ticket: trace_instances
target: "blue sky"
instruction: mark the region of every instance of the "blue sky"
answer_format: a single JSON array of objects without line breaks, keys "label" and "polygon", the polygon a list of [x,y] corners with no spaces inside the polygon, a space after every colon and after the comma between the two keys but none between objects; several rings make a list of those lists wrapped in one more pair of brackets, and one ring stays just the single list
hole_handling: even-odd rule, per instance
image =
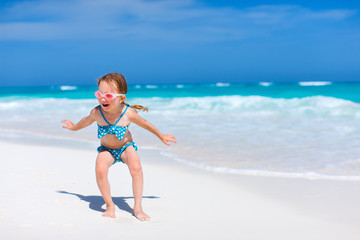
[{"label": "blue sky", "polygon": [[174,0],[18,0],[14,1],[0,0],[0,86],[77,85],[94,84],[96,78],[110,72],[121,72],[126,76],[129,83],[176,83],[209,82],[296,81],[360,81],[360,4],[355,1],[286,1]]}]

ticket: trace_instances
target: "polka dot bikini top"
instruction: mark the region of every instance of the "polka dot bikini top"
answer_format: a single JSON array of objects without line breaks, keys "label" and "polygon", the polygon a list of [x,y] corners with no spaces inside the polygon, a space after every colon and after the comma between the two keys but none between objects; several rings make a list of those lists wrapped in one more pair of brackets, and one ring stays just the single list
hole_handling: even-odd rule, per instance
[{"label": "polka dot bikini top", "polygon": [[99,139],[107,134],[117,135],[115,136],[121,141],[125,134],[130,124],[128,126],[124,127],[120,126],[116,126],[116,125],[128,109],[128,107],[127,105],[125,110],[120,117],[114,124],[110,124],[106,119],[104,115],[101,110],[101,108],[99,105],[99,109],[101,114],[103,118],[109,125],[107,125],[103,126],[98,124],[98,137]]}]

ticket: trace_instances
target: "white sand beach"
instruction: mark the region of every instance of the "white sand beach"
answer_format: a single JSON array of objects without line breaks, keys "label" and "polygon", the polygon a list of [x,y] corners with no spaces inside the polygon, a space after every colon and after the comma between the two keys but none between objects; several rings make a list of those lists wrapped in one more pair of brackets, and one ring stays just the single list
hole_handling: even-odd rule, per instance
[{"label": "white sand beach", "polygon": [[334,239],[360,239],[360,181],[315,180],[273,177],[244,176],[232,174],[216,173],[188,166],[162,156],[159,151],[140,149],[139,154],[142,160],[145,179],[145,184],[143,204],[145,212],[152,217],[152,222],[139,222],[131,213],[133,202],[131,186],[131,178],[125,165],[117,164],[112,167],[109,174],[114,201],[117,206],[117,219],[102,218],[103,201],[96,184],[94,166],[97,152],[72,148],[19,144],[0,141],[1,160],[0,239],[146,239],[284,239],[289,240]]}]

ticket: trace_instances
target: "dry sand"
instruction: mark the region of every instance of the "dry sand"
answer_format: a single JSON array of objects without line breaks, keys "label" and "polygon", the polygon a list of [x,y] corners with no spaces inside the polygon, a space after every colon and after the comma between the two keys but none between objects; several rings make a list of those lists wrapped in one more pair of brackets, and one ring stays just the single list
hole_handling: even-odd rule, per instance
[{"label": "dry sand", "polygon": [[109,175],[114,201],[117,206],[117,219],[109,219],[101,216],[104,203],[96,185],[94,167],[97,152],[70,148],[9,143],[4,141],[0,143],[1,158],[0,239],[141,239],[277,239],[300,239],[304,240],[319,239],[360,239],[360,181],[315,180],[272,177],[246,176],[210,172],[178,163],[161,155],[157,150],[140,150],[139,154],[142,160],[145,177],[145,184],[143,204],[144,209],[152,218],[151,222],[140,222],[131,214],[133,203],[130,175],[126,166],[118,163],[111,168]]}]

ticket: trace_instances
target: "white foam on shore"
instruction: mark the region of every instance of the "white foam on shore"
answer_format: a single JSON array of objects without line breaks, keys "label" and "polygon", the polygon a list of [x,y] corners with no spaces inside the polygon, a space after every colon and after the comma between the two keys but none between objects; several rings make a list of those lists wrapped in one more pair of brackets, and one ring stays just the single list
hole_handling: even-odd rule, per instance
[{"label": "white foam on shore", "polygon": [[328,175],[311,172],[298,173],[296,172],[286,172],[270,171],[262,170],[244,169],[240,169],[224,167],[219,167],[211,166],[207,164],[187,160],[176,155],[166,150],[161,151],[162,155],[170,158],[178,162],[194,167],[214,172],[236,174],[252,176],[271,177],[294,178],[314,180],[330,180],[353,181],[360,181],[360,176],[355,176],[333,175]]}]

